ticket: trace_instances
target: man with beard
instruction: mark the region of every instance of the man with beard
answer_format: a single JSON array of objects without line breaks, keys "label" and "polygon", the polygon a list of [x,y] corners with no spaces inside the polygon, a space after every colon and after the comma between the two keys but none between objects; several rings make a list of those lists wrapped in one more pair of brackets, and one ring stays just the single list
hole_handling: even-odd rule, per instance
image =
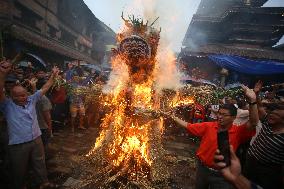
[{"label": "man with beard", "polygon": [[53,68],[51,76],[45,85],[41,89],[30,96],[25,88],[19,85],[14,86],[10,92],[11,99],[6,97],[3,89],[6,76],[11,70],[11,62],[3,60],[5,61],[0,62],[0,110],[6,118],[8,127],[9,141],[9,155],[12,167],[13,181],[12,189],[20,189],[25,188],[25,179],[30,161],[41,188],[50,187],[51,185],[48,181],[47,176],[43,144],[40,136],[41,132],[38,124],[35,106],[37,101],[47,92],[52,85],[55,78],[60,70],[56,67]]},{"label": "man with beard", "polygon": [[[257,106],[250,106],[250,118],[249,122],[243,125],[239,126],[233,125],[233,122],[236,117],[237,113],[237,108],[232,104],[225,104],[220,107],[217,116],[218,119],[217,122],[207,122],[191,124],[184,121],[180,119],[173,115],[171,116],[174,121],[180,126],[186,128],[189,133],[194,136],[201,137],[200,145],[196,153],[197,157],[196,189],[229,189],[234,188],[232,184],[226,181],[219,172],[215,169],[214,164],[214,155],[216,151],[217,147],[217,132],[227,130],[229,135],[229,142],[233,147],[235,152],[239,145],[249,140],[255,132],[254,129],[258,121]],[[248,88],[243,86],[244,91],[246,95],[250,102],[256,102],[256,97],[254,91]]]}]

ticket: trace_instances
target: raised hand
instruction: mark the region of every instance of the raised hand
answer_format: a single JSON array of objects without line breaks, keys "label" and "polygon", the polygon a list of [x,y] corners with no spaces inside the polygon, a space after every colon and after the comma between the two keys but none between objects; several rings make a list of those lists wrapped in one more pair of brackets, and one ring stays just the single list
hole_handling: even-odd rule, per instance
[{"label": "raised hand", "polygon": [[38,80],[37,78],[33,78],[29,80],[29,85],[30,83],[31,87],[36,88],[36,84]]},{"label": "raised hand", "polygon": [[253,90],[255,90],[253,91],[257,94],[261,91],[263,84],[263,83],[260,79],[255,85]]},{"label": "raised hand", "polygon": [[12,67],[12,63],[11,65],[10,61],[4,60],[0,62],[0,74],[5,76],[6,75],[9,73]]},{"label": "raised hand", "polygon": [[55,77],[57,77],[60,71],[60,69],[56,66],[55,65],[52,69],[52,75]]},{"label": "raised hand", "polygon": [[256,100],[256,94],[253,89],[251,89],[244,85],[241,86],[246,96],[250,101],[251,102],[255,102]]}]

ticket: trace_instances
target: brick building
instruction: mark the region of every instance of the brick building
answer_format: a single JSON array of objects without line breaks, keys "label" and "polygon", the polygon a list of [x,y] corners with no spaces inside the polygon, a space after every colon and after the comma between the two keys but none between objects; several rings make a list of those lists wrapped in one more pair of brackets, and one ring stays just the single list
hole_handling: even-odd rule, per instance
[{"label": "brick building", "polygon": [[105,51],[105,45],[115,44],[115,34],[112,30],[99,20],[95,16],[84,3],[83,0],[0,0],[0,28],[2,32],[4,55],[8,57],[12,57],[20,51],[29,52],[41,57],[44,61],[61,64],[65,61],[77,59],[93,64],[102,62]]}]

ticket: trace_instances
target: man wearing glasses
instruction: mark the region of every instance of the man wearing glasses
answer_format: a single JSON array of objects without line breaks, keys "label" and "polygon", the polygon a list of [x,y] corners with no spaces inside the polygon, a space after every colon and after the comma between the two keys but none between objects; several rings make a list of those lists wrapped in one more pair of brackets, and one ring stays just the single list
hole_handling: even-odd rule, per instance
[{"label": "man wearing glasses", "polygon": [[194,136],[201,137],[200,145],[196,153],[197,159],[197,164],[196,183],[195,189],[227,189],[234,188],[232,184],[226,181],[219,172],[215,169],[214,164],[214,155],[216,151],[217,147],[217,132],[223,130],[228,130],[229,138],[229,142],[233,147],[234,151],[236,151],[239,145],[247,141],[254,135],[255,131],[254,129],[257,124],[258,120],[257,106],[255,106],[256,102],[256,96],[253,90],[246,88],[248,87],[243,86],[243,89],[249,101],[250,107],[249,109],[250,113],[250,120],[246,124],[239,126],[233,125],[233,121],[235,120],[237,113],[237,108],[232,104],[225,104],[220,107],[217,116],[217,122],[207,122],[191,124],[184,121],[173,115],[170,117],[180,126],[186,128],[189,133]]}]

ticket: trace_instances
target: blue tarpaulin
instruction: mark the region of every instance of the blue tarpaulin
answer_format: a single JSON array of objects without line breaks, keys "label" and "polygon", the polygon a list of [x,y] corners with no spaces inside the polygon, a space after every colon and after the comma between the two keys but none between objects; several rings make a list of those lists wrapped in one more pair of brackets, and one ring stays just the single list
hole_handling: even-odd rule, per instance
[{"label": "blue tarpaulin", "polygon": [[208,57],[216,63],[216,64],[229,70],[233,70],[240,73],[243,73],[251,75],[267,75],[280,74],[284,74],[284,63],[277,62],[268,60],[266,61],[260,61],[252,60],[237,56],[225,55],[211,55]]}]

